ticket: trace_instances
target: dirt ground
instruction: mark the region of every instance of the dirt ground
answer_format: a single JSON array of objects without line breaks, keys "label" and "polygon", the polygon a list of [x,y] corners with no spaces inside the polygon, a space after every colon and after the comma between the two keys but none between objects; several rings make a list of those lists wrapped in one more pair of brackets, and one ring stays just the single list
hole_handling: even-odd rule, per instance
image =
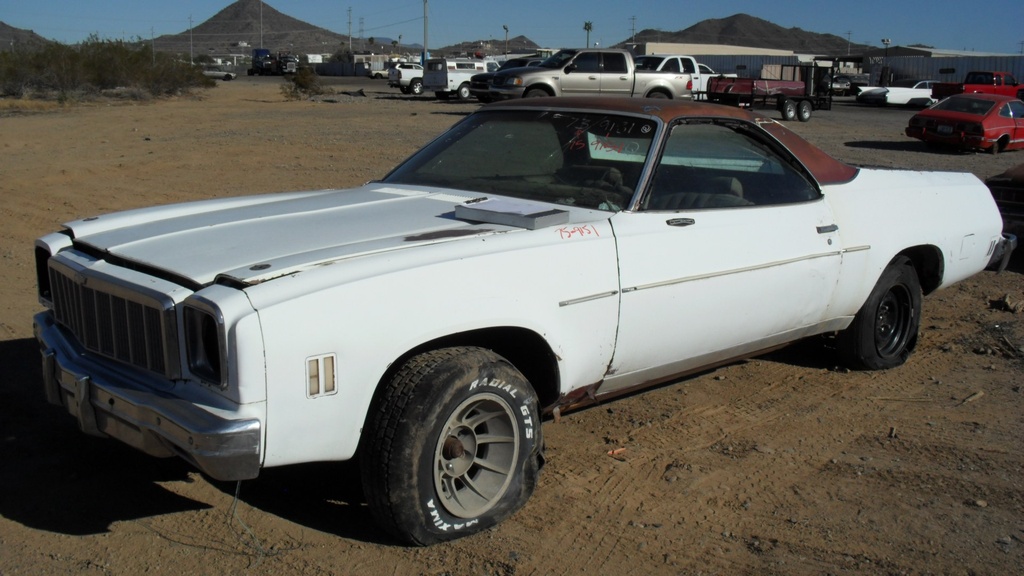
[{"label": "dirt ground", "polygon": [[[44,402],[30,318],[41,308],[35,298],[32,240],[71,219],[132,207],[221,196],[355,185],[377,177],[478,105],[399,95],[382,81],[335,79],[338,94],[318,101],[286,101],[279,92],[279,80],[243,77],[196,96],[143,104],[95,103],[63,108],[0,102],[0,376],[0,574],[420,574],[435,575],[646,574],[794,575],[809,574],[1017,574],[1024,563],[1024,315],[1005,305],[1024,301],[1021,257],[1004,274],[984,273],[925,299],[920,347],[907,365],[887,372],[865,373],[838,370],[826,344],[813,341],[545,423],[548,461],[535,496],[521,512],[490,532],[422,550],[396,546],[374,527],[363,503],[355,465],[346,462],[273,469],[239,486],[207,480],[182,461],[152,459],[112,441],[83,436],[72,419]],[[901,133],[912,111],[862,108],[847,101],[792,128],[846,162],[914,169],[957,169],[988,177],[1024,161],[1022,152],[993,155],[933,153]]]}]

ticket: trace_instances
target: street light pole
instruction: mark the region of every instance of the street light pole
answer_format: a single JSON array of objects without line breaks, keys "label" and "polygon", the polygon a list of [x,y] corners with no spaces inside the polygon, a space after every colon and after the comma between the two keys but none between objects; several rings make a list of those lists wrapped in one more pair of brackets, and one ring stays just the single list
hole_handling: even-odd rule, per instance
[{"label": "street light pole", "polygon": [[505,34],[505,42],[504,53],[507,57],[509,52],[508,51],[508,34],[509,30],[507,25],[503,25],[503,27]]},{"label": "street light pole", "polygon": [[891,43],[891,39],[887,38],[883,38],[881,41],[885,47],[883,66],[883,73],[884,77],[880,78],[880,86],[888,86],[889,67],[888,66],[888,48]]}]

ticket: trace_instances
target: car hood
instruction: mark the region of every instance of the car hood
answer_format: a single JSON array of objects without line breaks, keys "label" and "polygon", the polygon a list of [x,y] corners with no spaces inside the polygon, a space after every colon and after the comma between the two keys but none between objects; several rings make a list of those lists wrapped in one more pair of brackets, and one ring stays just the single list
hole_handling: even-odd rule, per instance
[{"label": "car hood", "polygon": [[[213,283],[219,276],[251,285],[335,261],[385,251],[519,230],[515,227],[456,219],[454,207],[482,194],[408,186],[395,187],[377,183],[350,190],[329,190],[212,200],[123,212],[66,223],[77,245],[138,266],[160,270],[196,287]],[[539,207],[550,209],[552,205],[539,203]]]}]

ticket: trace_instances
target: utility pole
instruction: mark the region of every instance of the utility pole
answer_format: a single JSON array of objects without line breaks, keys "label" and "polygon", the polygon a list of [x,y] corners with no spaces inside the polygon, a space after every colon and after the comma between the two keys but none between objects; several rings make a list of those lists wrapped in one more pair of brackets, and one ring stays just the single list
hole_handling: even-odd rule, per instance
[{"label": "utility pole", "polygon": [[585,21],[583,28],[586,32],[586,42],[585,47],[588,48],[590,47],[590,33],[592,30],[592,21]]},{"label": "utility pole", "polygon": [[631,22],[631,44],[635,44],[635,33],[636,21],[636,17],[635,15],[630,18]]},{"label": "utility pole", "polygon": [[190,13],[189,19],[189,23],[190,45],[190,64],[194,64],[193,57],[193,47],[192,24],[192,16]]},{"label": "utility pole", "polygon": [[507,25],[503,25],[503,27],[505,34],[504,53],[507,58],[508,55],[508,37],[509,29]]},{"label": "utility pole", "polygon": [[428,0],[423,0],[424,12],[423,11],[424,33],[423,54],[421,63],[425,68],[427,58],[429,57],[428,40]]},{"label": "utility pole", "polygon": [[263,28],[263,4],[262,0],[260,2],[259,16],[260,20],[260,38],[259,47],[264,49]]},{"label": "utility pole", "polygon": [[151,42],[152,62],[155,67],[155,42],[154,29],[155,28],[151,27]]}]

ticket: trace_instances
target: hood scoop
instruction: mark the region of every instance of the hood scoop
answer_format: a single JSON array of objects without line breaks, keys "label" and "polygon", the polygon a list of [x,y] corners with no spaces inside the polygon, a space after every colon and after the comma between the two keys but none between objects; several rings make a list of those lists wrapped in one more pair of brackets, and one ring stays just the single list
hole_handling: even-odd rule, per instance
[{"label": "hood scoop", "polygon": [[455,206],[455,217],[459,219],[474,222],[495,224],[523,228],[531,230],[565,224],[569,222],[569,212],[565,210],[553,209],[546,204],[521,200],[480,197]]}]

